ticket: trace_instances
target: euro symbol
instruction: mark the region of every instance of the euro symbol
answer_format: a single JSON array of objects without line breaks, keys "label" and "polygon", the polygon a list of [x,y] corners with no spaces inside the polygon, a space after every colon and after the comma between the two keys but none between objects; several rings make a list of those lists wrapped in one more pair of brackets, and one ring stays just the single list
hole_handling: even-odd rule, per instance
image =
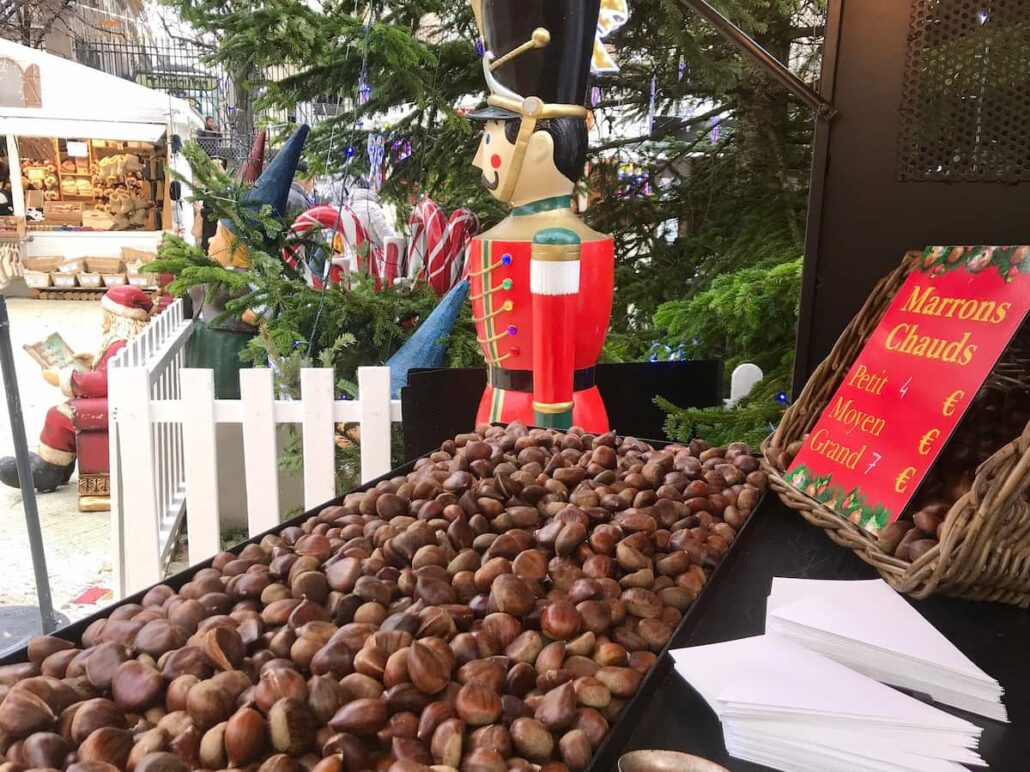
[{"label": "euro symbol", "polygon": [[919,454],[924,456],[928,454],[932,445],[939,436],[941,431],[937,429],[932,429],[925,434],[924,434],[919,443]]},{"label": "euro symbol", "polygon": [[908,483],[915,474],[917,470],[913,467],[908,467],[897,476],[895,483],[895,491],[898,493],[904,493],[908,486]]},{"label": "euro symbol", "polygon": [[965,397],[966,393],[962,390],[956,390],[944,400],[942,411],[943,415],[949,417],[953,415],[956,411],[957,404]]}]

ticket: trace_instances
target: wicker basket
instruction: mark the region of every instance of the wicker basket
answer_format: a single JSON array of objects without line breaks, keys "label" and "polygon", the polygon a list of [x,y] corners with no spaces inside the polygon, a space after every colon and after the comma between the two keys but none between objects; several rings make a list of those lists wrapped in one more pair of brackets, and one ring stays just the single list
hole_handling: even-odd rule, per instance
[{"label": "wicker basket", "polygon": [[921,253],[909,253],[900,266],[876,286],[864,305],[837,342],[828,358],[818,366],[795,403],[790,406],[776,431],[763,444],[763,465],[772,486],[787,506],[800,512],[807,521],[824,529],[834,542],[850,549],[871,566],[896,590],[920,599],[936,592],[968,599],[998,601],[1027,608],[1030,604],[1030,503],[1026,495],[1030,480],[1030,426],[978,467],[972,489],[950,508],[939,535],[939,543],[914,562],[898,559],[878,547],[876,538],[823,504],[793,487],[783,477],[789,462],[787,448],[800,442],[812,429],[913,267],[917,265]]}]

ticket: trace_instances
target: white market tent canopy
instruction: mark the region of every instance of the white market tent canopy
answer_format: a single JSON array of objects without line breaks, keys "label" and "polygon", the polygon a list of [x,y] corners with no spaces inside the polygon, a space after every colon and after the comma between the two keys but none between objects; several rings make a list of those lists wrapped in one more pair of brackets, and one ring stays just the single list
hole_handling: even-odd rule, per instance
[{"label": "white market tent canopy", "polygon": [[33,136],[155,142],[170,128],[183,133],[203,126],[202,118],[186,101],[50,54],[0,39],[0,135]]}]

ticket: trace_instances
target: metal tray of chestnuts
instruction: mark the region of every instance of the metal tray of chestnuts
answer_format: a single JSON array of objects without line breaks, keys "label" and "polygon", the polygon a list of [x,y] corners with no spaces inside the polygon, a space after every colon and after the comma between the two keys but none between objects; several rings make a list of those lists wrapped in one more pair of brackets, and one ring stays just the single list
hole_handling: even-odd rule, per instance
[{"label": "metal tray of chestnuts", "polygon": [[271,772],[416,772],[468,772],[612,770],[654,685],[670,673],[669,649],[704,610],[707,586],[717,581],[737,553],[766,482],[746,444],[712,449],[699,440],[686,445],[512,426],[481,426],[370,483],[104,610],[0,659],[0,745],[10,772],[33,768],[88,772],[172,772],[242,768]]}]

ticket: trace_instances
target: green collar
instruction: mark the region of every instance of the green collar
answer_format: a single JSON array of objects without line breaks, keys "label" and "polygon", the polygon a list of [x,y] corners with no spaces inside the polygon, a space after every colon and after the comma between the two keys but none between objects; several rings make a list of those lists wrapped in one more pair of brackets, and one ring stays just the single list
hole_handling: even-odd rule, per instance
[{"label": "green collar", "polygon": [[571,195],[564,195],[539,200],[513,208],[511,212],[512,216],[519,217],[565,208],[571,208],[572,203],[572,199]]}]

